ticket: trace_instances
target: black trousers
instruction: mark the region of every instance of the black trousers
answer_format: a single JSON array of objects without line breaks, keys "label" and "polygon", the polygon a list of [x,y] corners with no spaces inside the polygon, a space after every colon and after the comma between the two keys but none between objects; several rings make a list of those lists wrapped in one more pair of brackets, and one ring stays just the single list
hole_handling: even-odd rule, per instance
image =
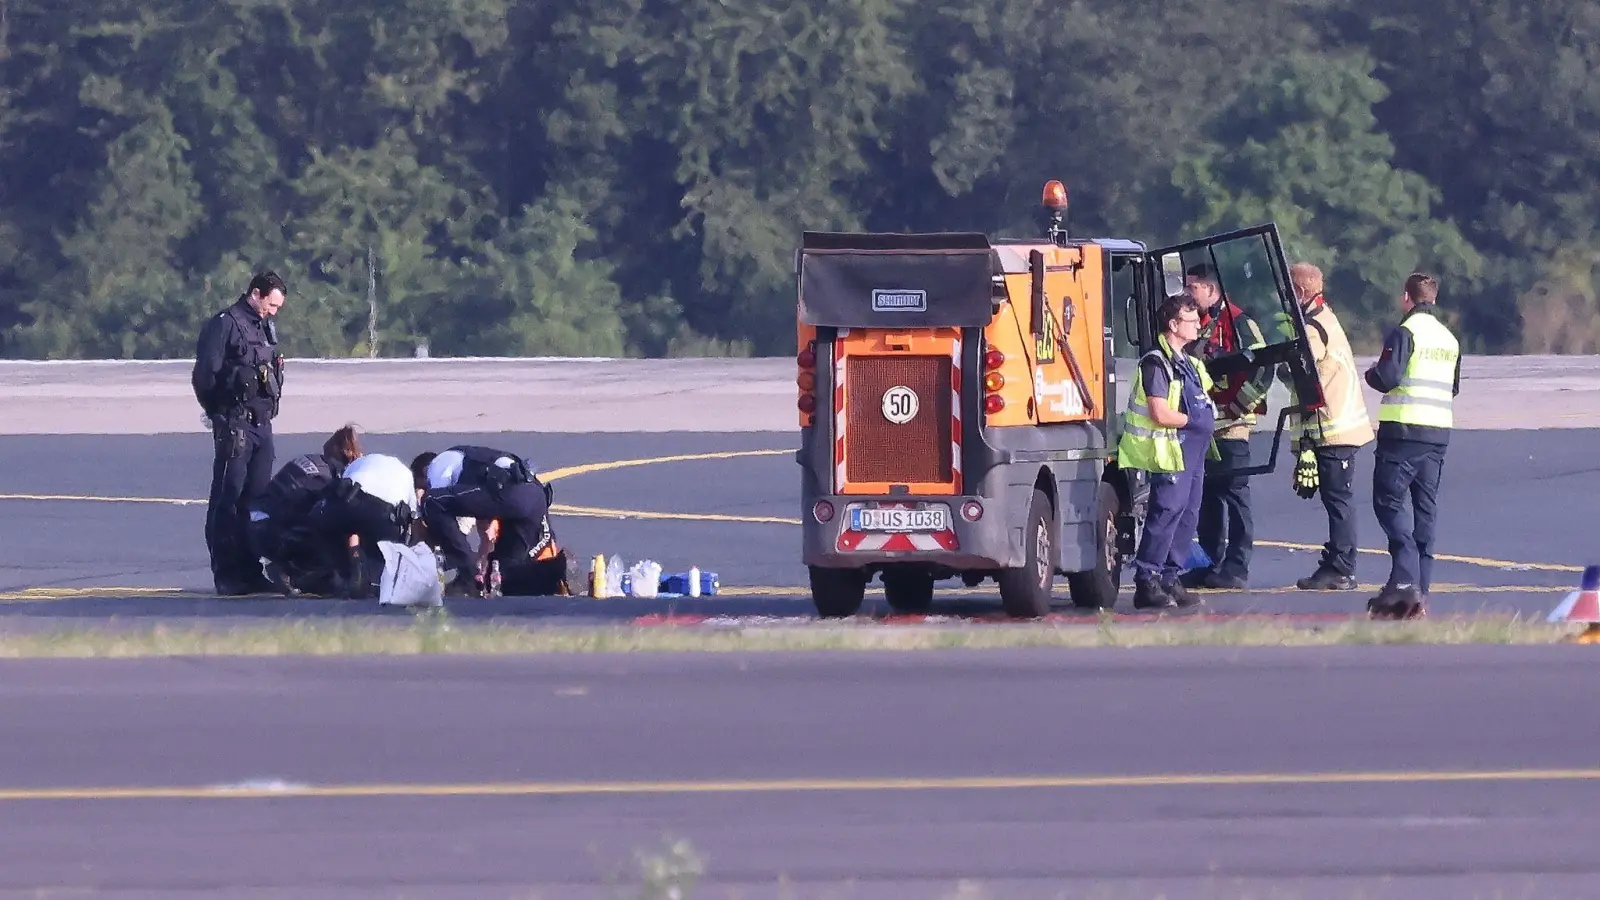
[{"label": "black trousers", "polygon": [[1318,471],[1318,491],[1329,520],[1329,540],[1324,546],[1319,567],[1347,576],[1354,576],[1357,550],[1357,522],[1353,490],[1355,470],[1354,461],[1359,448],[1350,446],[1326,446],[1315,449]]},{"label": "black trousers", "polygon": [[259,563],[254,556],[248,534],[249,505],[264,492],[272,476],[275,451],[270,419],[262,418],[257,423],[244,419],[229,430],[213,433],[214,462],[205,526],[205,537],[216,588],[221,593],[231,588],[254,587],[262,580]]},{"label": "black trousers", "polygon": [[1250,459],[1250,445],[1248,440],[1220,439],[1216,442],[1221,460],[1208,461],[1199,516],[1197,537],[1202,548],[1213,561],[1213,571],[1224,577],[1247,578],[1253,549],[1253,520],[1248,476],[1214,474],[1225,470],[1248,467]]},{"label": "black trousers", "polygon": [[[401,510],[363,492],[351,498],[324,497],[297,521],[282,522],[271,520],[252,523],[251,536],[259,553],[277,563],[295,587],[305,593],[330,595],[363,594],[375,591],[385,563],[377,544],[381,541],[408,543],[410,532],[409,508]],[[347,538],[353,534],[359,538],[359,568],[353,565]]]},{"label": "black trousers", "polygon": [[1446,449],[1445,445],[1411,441],[1386,441],[1380,438],[1375,452],[1373,491],[1374,512],[1388,539],[1392,567],[1385,588],[1394,589],[1414,586],[1424,595],[1430,591],[1438,494]]},{"label": "black trousers", "polygon": [[508,484],[498,491],[482,485],[460,485],[428,491],[421,502],[422,519],[432,540],[440,547],[444,569],[456,569],[465,583],[471,581],[473,556],[468,538],[459,530],[455,518],[468,517],[480,520],[499,519],[501,529],[493,558],[501,560],[502,578],[509,581],[512,560],[521,562],[542,536],[549,503],[544,486],[537,482]]}]

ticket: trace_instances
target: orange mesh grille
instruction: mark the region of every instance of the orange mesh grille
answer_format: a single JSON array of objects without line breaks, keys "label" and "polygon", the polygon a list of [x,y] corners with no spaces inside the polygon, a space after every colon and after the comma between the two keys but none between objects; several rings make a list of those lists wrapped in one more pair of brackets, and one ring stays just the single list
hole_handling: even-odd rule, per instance
[{"label": "orange mesh grille", "polygon": [[[951,398],[951,359],[947,356],[887,356],[879,357],[852,357],[847,360],[845,445],[847,478],[852,482],[896,483],[949,483],[952,479]],[[896,385],[908,388],[918,397],[918,410],[913,420],[901,426],[884,417],[882,403],[885,392]]]}]

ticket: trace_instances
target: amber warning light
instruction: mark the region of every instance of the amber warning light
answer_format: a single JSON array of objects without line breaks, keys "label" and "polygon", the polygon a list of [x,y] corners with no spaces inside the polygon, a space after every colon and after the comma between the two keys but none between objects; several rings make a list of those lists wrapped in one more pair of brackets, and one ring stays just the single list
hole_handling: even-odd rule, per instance
[{"label": "amber warning light", "polygon": [[1068,201],[1067,189],[1063,183],[1057,180],[1051,180],[1046,183],[1043,190],[1042,201],[1044,207],[1053,210],[1060,210],[1066,208]]}]

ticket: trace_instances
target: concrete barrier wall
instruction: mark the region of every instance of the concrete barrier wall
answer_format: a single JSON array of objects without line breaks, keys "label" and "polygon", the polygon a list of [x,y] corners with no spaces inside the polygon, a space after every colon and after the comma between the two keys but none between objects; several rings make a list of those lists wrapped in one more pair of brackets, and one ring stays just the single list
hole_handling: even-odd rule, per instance
[{"label": "concrete barrier wall", "polygon": [[[562,359],[290,360],[278,433],[325,434],[349,421],[372,433],[536,431],[555,432],[686,431],[792,432],[796,429],[794,361],[786,358],[650,360]],[[0,361],[0,434],[113,434],[202,433],[205,429],[189,383],[190,361],[101,361],[65,362]],[[1458,428],[1481,429],[1600,427],[1600,357],[1508,356],[1466,358],[1457,416]],[[1270,400],[1274,410],[1283,404],[1282,388],[1275,388]],[[1375,419],[1378,394],[1368,391],[1369,411]]]}]

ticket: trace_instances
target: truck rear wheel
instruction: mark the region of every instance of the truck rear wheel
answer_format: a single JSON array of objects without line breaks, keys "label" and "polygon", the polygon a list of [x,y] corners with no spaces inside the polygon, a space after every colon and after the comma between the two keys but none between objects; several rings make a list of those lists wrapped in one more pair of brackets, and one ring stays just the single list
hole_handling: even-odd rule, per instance
[{"label": "truck rear wheel", "polygon": [[863,603],[866,580],[864,574],[857,570],[810,566],[809,577],[814,604],[819,616],[823,618],[835,618],[855,616]]},{"label": "truck rear wheel", "polygon": [[1114,607],[1118,599],[1121,581],[1122,559],[1118,541],[1117,520],[1121,513],[1121,499],[1113,484],[1102,481],[1099,485],[1096,520],[1099,546],[1095,568],[1085,572],[1068,574],[1067,579],[1072,601],[1076,607],[1087,609],[1109,609]]},{"label": "truck rear wheel", "polygon": [[931,608],[933,597],[934,579],[931,573],[912,571],[885,571],[882,576],[886,601],[891,608],[900,613],[925,613]]},{"label": "truck rear wheel", "polygon": [[1055,542],[1050,500],[1042,489],[1035,488],[1023,534],[1025,558],[1022,567],[1003,569],[997,577],[1003,607],[1006,613],[1015,618],[1040,618],[1049,614],[1056,561]]}]

